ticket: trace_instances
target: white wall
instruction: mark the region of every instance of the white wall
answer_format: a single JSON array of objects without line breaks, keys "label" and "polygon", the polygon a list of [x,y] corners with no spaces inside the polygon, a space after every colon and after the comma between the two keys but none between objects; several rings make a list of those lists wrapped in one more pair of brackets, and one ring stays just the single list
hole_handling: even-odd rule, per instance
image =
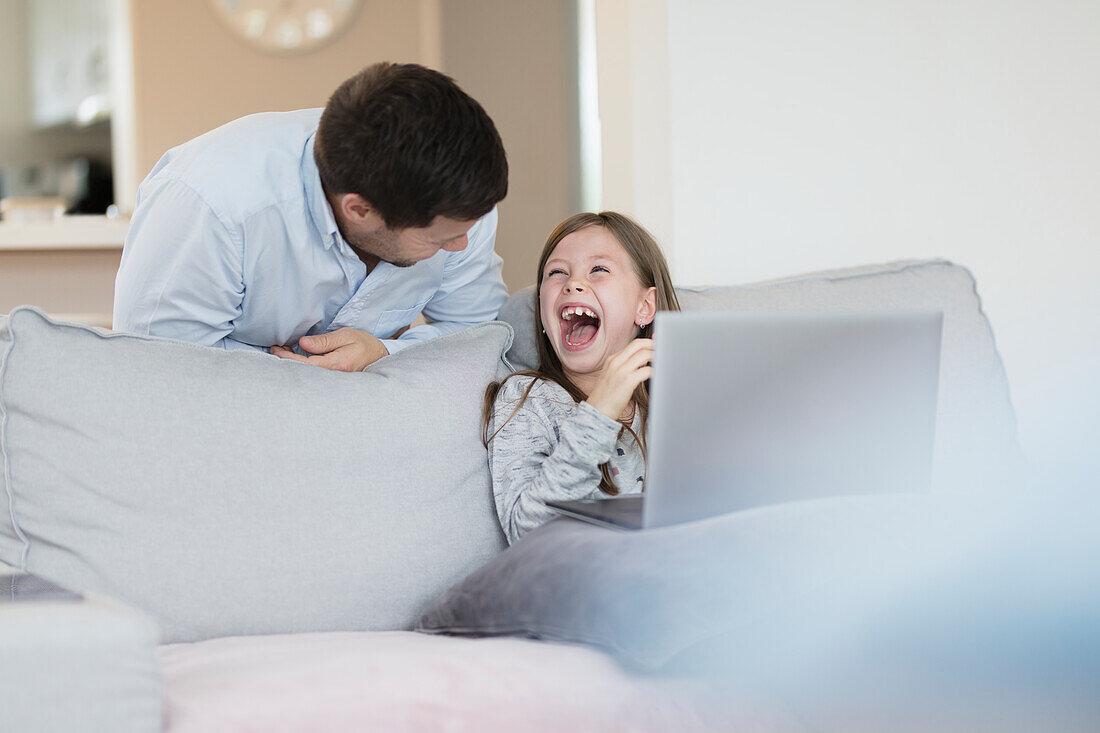
[{"label": "white wall", "polygon": [[665,0],[596,0],[598,102],[602,147],[601,153],[603,190],[602,209],[634,213],[664,246],[671,265],[675,266],[675,253],[669,246],[673,239],[672,155],[669,124],[669,38]]},{"label": "white wall", "polygon": [[[600,90],[604,140],[632,141],[634,169],[670,160],[670,176],[631,176],[632,191],[605,173],[605,201],[633,211],[645,222],[655,200],[672,201],[671,212],[656,217],[678,282],[690,284],[738,283],[817,269],[904,258],[946,257],[973,270],[1008,371],[1025,447],[1036,462],[1091,462],[1100,442],[1100,324],[1100,41],[1100,3],[1059,0],[839,0],[832,2],[701,0],[605,0],[597,13],[601,74],[622,64],[625,52],[668,66],[664,74],[635,65],[626,86]],[[639,146],[638,110],[645,110],[650,139]],[[667,137],[655,140],[651,132],[666,123]]]}]

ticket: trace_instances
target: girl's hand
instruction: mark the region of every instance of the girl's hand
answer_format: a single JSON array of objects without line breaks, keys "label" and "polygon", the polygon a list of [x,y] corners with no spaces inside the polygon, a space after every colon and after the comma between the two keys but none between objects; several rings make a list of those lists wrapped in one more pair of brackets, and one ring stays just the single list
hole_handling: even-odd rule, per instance
[{"label": "girl's hand", "polygon": [[630,342],[627,347],[609,359],[599,380],[587,399],[588,403],[613,420],[619,420],[625,410],[630,403],[635,388],[651,376],[652,370],[650,363],[653,353],[653,340],[648,338],[638,338]]}]

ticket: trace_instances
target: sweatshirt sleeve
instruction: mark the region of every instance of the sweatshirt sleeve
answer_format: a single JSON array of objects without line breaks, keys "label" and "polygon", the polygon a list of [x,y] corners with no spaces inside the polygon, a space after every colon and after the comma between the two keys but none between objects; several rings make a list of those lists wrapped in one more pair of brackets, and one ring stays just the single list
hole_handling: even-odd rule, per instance
[{"label": "sweatshirt sleeve", "polygon": [[557,515],[545,505],[548,500],[571,500],[585,498],[598,488],[601,476],[599,465],[610,460],[622,426],[585,402],[579,404],[575,413],[561,400],[570,398],[563,393],[560,398],[537,383],[522,407],[509,419],[531,379],[513,378],[505,383],[497,397],[490,426],[489,459],[498,518],[509,543]]}]

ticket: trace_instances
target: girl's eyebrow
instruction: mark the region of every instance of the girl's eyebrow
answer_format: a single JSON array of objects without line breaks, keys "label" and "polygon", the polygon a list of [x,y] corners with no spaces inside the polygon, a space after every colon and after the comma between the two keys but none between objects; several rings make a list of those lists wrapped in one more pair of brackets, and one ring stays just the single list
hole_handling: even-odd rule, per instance
[{"label": "girl's eyebrow", "polygon": [[[604,260],[613,262],[614,258],[610,255],[603,253],[597,253],[595,254],[587,255],[583,258],[585,261]],[[552,258],[546,262],[545,266],[548,267],[552,264],[557,264],[564,265],[568,264],[566,260],[559,258]]]}]

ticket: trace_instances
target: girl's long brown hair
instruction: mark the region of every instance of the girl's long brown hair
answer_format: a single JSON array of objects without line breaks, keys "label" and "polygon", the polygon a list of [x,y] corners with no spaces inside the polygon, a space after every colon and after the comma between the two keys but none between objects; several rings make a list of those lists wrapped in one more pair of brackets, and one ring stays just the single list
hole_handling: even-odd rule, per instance
[{"label": "girl's long brown hair", "polygon": [[[539,299],[545,265],[555,248],[567,236],[586,227],[601,227],[610,232],[629,254],[636,275],[643,286],[656,288],[657,310],[681,310],[664,256],[652,235],[629,217],[615,212],[578,213],[559,224],[547,239],[539,259],[534,297],[534,324],[539,363],[538,369],[521,371],[509,376],[523,375],[535,377],[507,419],[492,435],[486,435],[497,395],[505,380],[491,383],[486,390],[483,408],[483,441],[486,445],[520,409],[528,397],[537,379],[552,381],[563,387],[578,404],[587,397],[568,377],[543,328]],[[632,400],[642,425],[641,435],[635,434],[627,423],[622,428],[631,432],[645,455],[645,423],[648,410],[648,384],[644,381],[635,388]],[[602,477],[599,488],[610,496],[620,492],[613,482],[608,463],[600,465]],[[653,322],[640,329],[639,338],[652,338]]]}]

